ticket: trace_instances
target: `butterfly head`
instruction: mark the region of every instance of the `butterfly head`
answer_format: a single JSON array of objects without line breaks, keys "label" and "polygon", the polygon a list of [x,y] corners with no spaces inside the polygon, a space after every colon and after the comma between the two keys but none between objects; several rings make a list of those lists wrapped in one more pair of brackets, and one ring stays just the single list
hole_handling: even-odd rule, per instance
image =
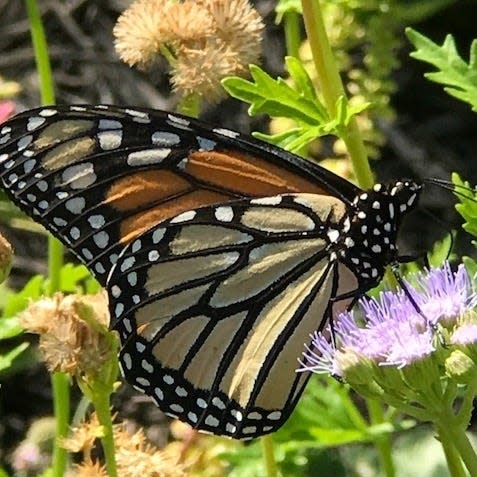
[{"label": "butterfly head", "polygon": [[345,256],[362,281],[368,286],[377,284],[383,276],[385,267],[397,260],[398,254],[396,243],[398,229],[403,216],[415,207],[422,189],[422,185],[410,180],[403,180],[388,185],[376,184],[371,190],[361,193],[354,199],[350,216],[350,229],[344,243],[346,247]]}]

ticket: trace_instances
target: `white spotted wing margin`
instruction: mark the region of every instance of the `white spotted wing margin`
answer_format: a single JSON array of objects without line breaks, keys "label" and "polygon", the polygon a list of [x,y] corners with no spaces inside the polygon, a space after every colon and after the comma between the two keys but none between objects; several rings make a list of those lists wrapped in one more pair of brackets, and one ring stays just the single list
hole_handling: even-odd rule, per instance
[{"label": "white spotted wing margin", "polygon": [[277,430],[291,414],[309,377],[306,373],[297,373],[298,360],[313,331],[322,326],[333,298],[348,290],[338,286],[339,263],[332,251],[334,244],[328,238],[327,229],[342,222],[346,210],[339,199],[309,194],[297,194],[236,201],[183,213],[147,232],[124,249],[107,280],[113,329],[118,330],[122,344],[120,359],[123,373],[128,381],[139,390],[151,396],[163,411],[188,423],[199,430],[241,439],[249,439]]}]

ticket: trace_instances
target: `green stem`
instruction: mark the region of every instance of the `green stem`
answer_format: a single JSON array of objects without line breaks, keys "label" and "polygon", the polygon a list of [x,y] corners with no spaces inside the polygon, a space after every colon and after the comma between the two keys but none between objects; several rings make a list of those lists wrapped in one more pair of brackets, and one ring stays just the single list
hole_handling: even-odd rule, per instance
[{"label": "green stem", "polygon": [[264,459],[265,473],[267,477],[277,477],[278,473],[275,458],[273,444],[273,440],[271,435],[266,435],[261,438],[263,457]]},{"label": "green stem", "polygon": [[300,15],[296,12],[290,11],[285,13],[283,18],[284,24],[285,37],[287,53],[288,56],[293,56],[297,58],[299,57],[299,49],[301,41],[300,34]]},{"label": "green stem", "polygon": [[[26,7],[29,20],[32,42],[35,54],[36,65],[39,77],[41,99],[42,105],[55,104],[54,87],[47,42],[39,9],[36,0],[25,0]],[[53,477],[62,477],[66,471],[68,458],[66,450],[58,445],[60,439],[67,436],[69,416],[70,386],[68,377],[63,373],[54,373],[51,378],[52,382],[54,405],[54,411],[56,422],[56,437],[53,452],[52,473]],[[63,261],[63,247],[54,237],[49,236],[48,240],[49,248],[48,258],[49,280],[48,294],[52,294],[60,288],[60,274]]]},{"label": "green stem", "polygon": [[[459,454],[471,476],[477,476],[477,456],[465,432],[465,427],[458,425],[458,420],[453,414],[450,408],[446,413],[442,413],[435,422],[436,427],[440,432],[440,436],[446,444],[444,451],[446,452],[446,457],[451,457],[453,460],[450,465],[454,468],[458,467],[455,461],[458,454]],[[455,453],[450,450],[452,446],[456,451]]]},{"label": "green stem", "polygon": [[[54,85],[48,51],[48,47],[41,17],[36,0],[25,0],[30,24],[31,35],[35,56],[36,65],[39,77],[40,87],[41,103],[44,105],[54,104],[55,100]],[[50,235],[48,236],[48,256],[49,292],[50,295],[59,289],[60,285],[60,272],[63,262],[63,247],[59,241]]]},{"label": "green stem", "polygon": [[25,0],[30,26],[33,47],[34,49],[36,65],[40,82],[40,87],[41,101],[43,105],[54,104],[55,98],[51,67],[48,52],[48,48],[46,38],[40,13],[36,0]]},{"label": "green stem", "polygon": [[353,401],[350,397],[350,391],[344,386],[340,385],[337,389],[337,391],[340,396],[340,400],[345,410],[347,415],[351,420],[354,426],[358,429],[365,431],[368,426],[366,421],[361,413]]},{"label": "green stem", "polygon": [[[374,442],[378,450],[378,452],[382,470],[387,477],[393,477],[396,475],[394,463],[392,457],[391,436],[386,434],[387,435],[382,435],[376,438]],[[386,422],[382,405],[377,400],[367,398],[367,403],[371,425],[377,425]]]},{"label": "green stem", "polygon": [[[322,94],[326,105],[331,117],[336,117],[336,107],[338,99],[345,96],[345,90],[339,74],[327,36],[324,24],[319,0],[302,0],[304,22]],[[364,145],[356,120],[353,116],[346,127],[342,129],[341,136],[347,147],[359,186],[366,189],[372,187],[374,182]]]},{"label": "green stem", "polygon": [[115,449],[113,431],[113,426],[110,408],[110,394],[107,392],[95,392],[92,397],[92,401],[100,423],[103,429],[103,435],[101,439],[106,465],[107,472],[109,477],[116,477],[118,476],[117,472],[115,454]]},{"label": "green stem", "polygon": [[49,234],[48,237],[48,269],[49,285],[48,294],[53,295],[57,291],[61,289],[61,271],[63,264],[64,253],[63,246],[56,238]]},{"label": "green stem", "polygon": [[446,460],[451,477],[463,477],[466,475],[463,467],[462,462],[458,453],[452,442],[444,429],[438,427],[439,440],[443,448]]},{"label": "green stem", "polygon": [[52,374],[51,378],[53,393],[53,402],[56,428],[55,431],[55,439],[52,460],[52,473],[53,477],[61,477],[65,476],[68,459],[68,455],[65,449],[59,445],[59,440],[67,436],[68,431],[70,408],[70,384],[68,374],[57,372]]}]

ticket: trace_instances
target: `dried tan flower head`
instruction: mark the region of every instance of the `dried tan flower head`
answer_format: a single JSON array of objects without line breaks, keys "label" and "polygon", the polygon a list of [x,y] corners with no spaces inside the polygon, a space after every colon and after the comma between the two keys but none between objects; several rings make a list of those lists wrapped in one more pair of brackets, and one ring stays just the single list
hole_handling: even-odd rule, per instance
[{"label": "dried tan flower head", "polygon": [[74,477],[108,477],[108,473],[105,466],[100,464],[99,462],[95,462],[89,461],[91,462],[84,462],[80,464],[76,464],[75,467]]},{"label": "dried tan flower head", "polygon": [[78,426],[71,429],[70,436],[61,440],[59,445],[71,453],[83,452],[85,456],[86,460],[90,460],[91,451],[95,443],[96,439],[103,437],[104,433],[103,428],[100,424],[96,413],[92,413],[87,420],[82,421]]},{"label": "dried tan flower head", "polygon": [[170,38],[177,42],[201,41],[213,33],[213,21],[207,10],[202,7],[197,1],[186,1],[182,3],[174,3],[167,9],[167,13],[164,15],[163,28],[169,32]]},{"label": "dried tan flower head", "polygon": [[113,31],[115,38],[115,48],[122,61],[131,66],[138,65],[141,67],[147,66],[153,62],[159,53],[161,45],[172,40],[167,29],[164,28],[164,16],[167,14],[167,10],[173,5],[169,0],[136,0],[121,15],[118,19]]},{"label": "dried tan flower head", "polygon": [[167,447],[164,449],[158,449],[149,443],[142,428],[132,434],[128,431],[125,423],[113,425],[113,430],[116,449],[116,460],[118,471],[118,475],[125,477],[185,477],[186,475],[183,466],[178,463],[179,456],[175,451],[171,452]]},{"label": "dried tan flower head", "polygon": [[[184,477],[188,475],[185,470],[185,466],[180,463],[182,443],[175,441],[175,445],[170,444],[160,450],[148,442],[143,429],[139,428],[136,432],[132,433],[128,430],[128,422],[113,425],[113,434],[115,446],[115,452],[117,472],[120,477]],[[69,438],[61,440],[60,445],[70,452],[83,452],[83,463],[77,467],[73,477],[102,476],[103,467],[93,461],[91,450],[93,449],[96,439],[102,437],[102,427],[99,423],[96,413],[92,413],[88,419],[72,430]],[[206,467],[206,463],[201,460],[202,468]],[[213,473],[209,475],[217,475]]]},{"label": "dried tan flower head", "polygon": [[216,40],[206,41],[206,45],[200,49],[182,48],[172,73],[172,81],[173,89],[183,97],[193,94],[198,94],[210,102],[214,102],[222,98],[225,94],[220,82],[225,77],[239,72],[243,68],[236,52],[230,49],[228,45]]},{"label": "dried tan flower head", "polygon": [[214,23],[214,33],[219,38],[238,54],[244,69],[251,63],[256,63],[261,53],[261,48],[262,36],[264,25],[259,14],[250,4],[248,0],[199,0],[198,3],[202,5],[209,11]]},{"label": "dried tan flower head", "polygon": [[122,60],[130,65],[149,66],[160,53],[165,53],[173,69],[172,82],[174,90],[184,97],[193,94],[206,99],[210,102],[216,101],[225,95],[219,82],[225,77],[231,75],[243,75],[248,69],[248,64],[257,62],[261,51],[262,32],[264,27],[259,14],[246,0],[201,0],[197,1],[137,0],[120,17],[114,30],[116,48]]},{"label": "dried tan flower head", "polygon": [[20,316],[21,323],[28,331],[40,334],[40,347],[50,372],[61,371],[72,375],[95,374],[115,351],[111,346],[111,341],[108,336],[107,326],[109,315],[107,305],[107,297],[104,292],[97,295],[71,295],[65,296],[59,293],[50,298],[43,298],[31,304]]}]

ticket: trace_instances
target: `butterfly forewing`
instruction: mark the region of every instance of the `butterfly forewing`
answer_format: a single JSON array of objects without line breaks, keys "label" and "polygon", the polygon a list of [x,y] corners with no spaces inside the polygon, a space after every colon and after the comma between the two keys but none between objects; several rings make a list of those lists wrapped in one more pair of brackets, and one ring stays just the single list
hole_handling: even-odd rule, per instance
[{"label": "butterfly forewing", "polygon": [[162,112],[129,108],[68,106],[43,108],[18,115],[0,128],[0,177],[4,187],[16,203],[60,238],[93,272],[104,286],[109,271],[122,247],[158,223],[193,208],[245,197],[256,197],[291,192],[324,193],[323,185],[313,181],[292,160],[286,162],[264,148],[239,142],[238,134],[222,129],[205,128],[185,118]]},{"label": "butterfly forewing", "polygon": [[207,207],[183,214],[152,229],[124,250],[112,272],[109,282],[113,327],[119,330],[123,345],[121,360],[125,376],[134,386],[152,396],[164,411],[202,429],[239,438],[249,438],[276,430],[290,414],[307,380],[306,374],[296,373],[298,358],[311,332],[319,327],[331,297],[336,296],[336,265],[329,261],[327,252],[328,242],[323,236],[323,228],[339,221],[344,211],[343,204],[336,199],[318,200],[316,195],[301,194],[238,201],[216,207]]}]

